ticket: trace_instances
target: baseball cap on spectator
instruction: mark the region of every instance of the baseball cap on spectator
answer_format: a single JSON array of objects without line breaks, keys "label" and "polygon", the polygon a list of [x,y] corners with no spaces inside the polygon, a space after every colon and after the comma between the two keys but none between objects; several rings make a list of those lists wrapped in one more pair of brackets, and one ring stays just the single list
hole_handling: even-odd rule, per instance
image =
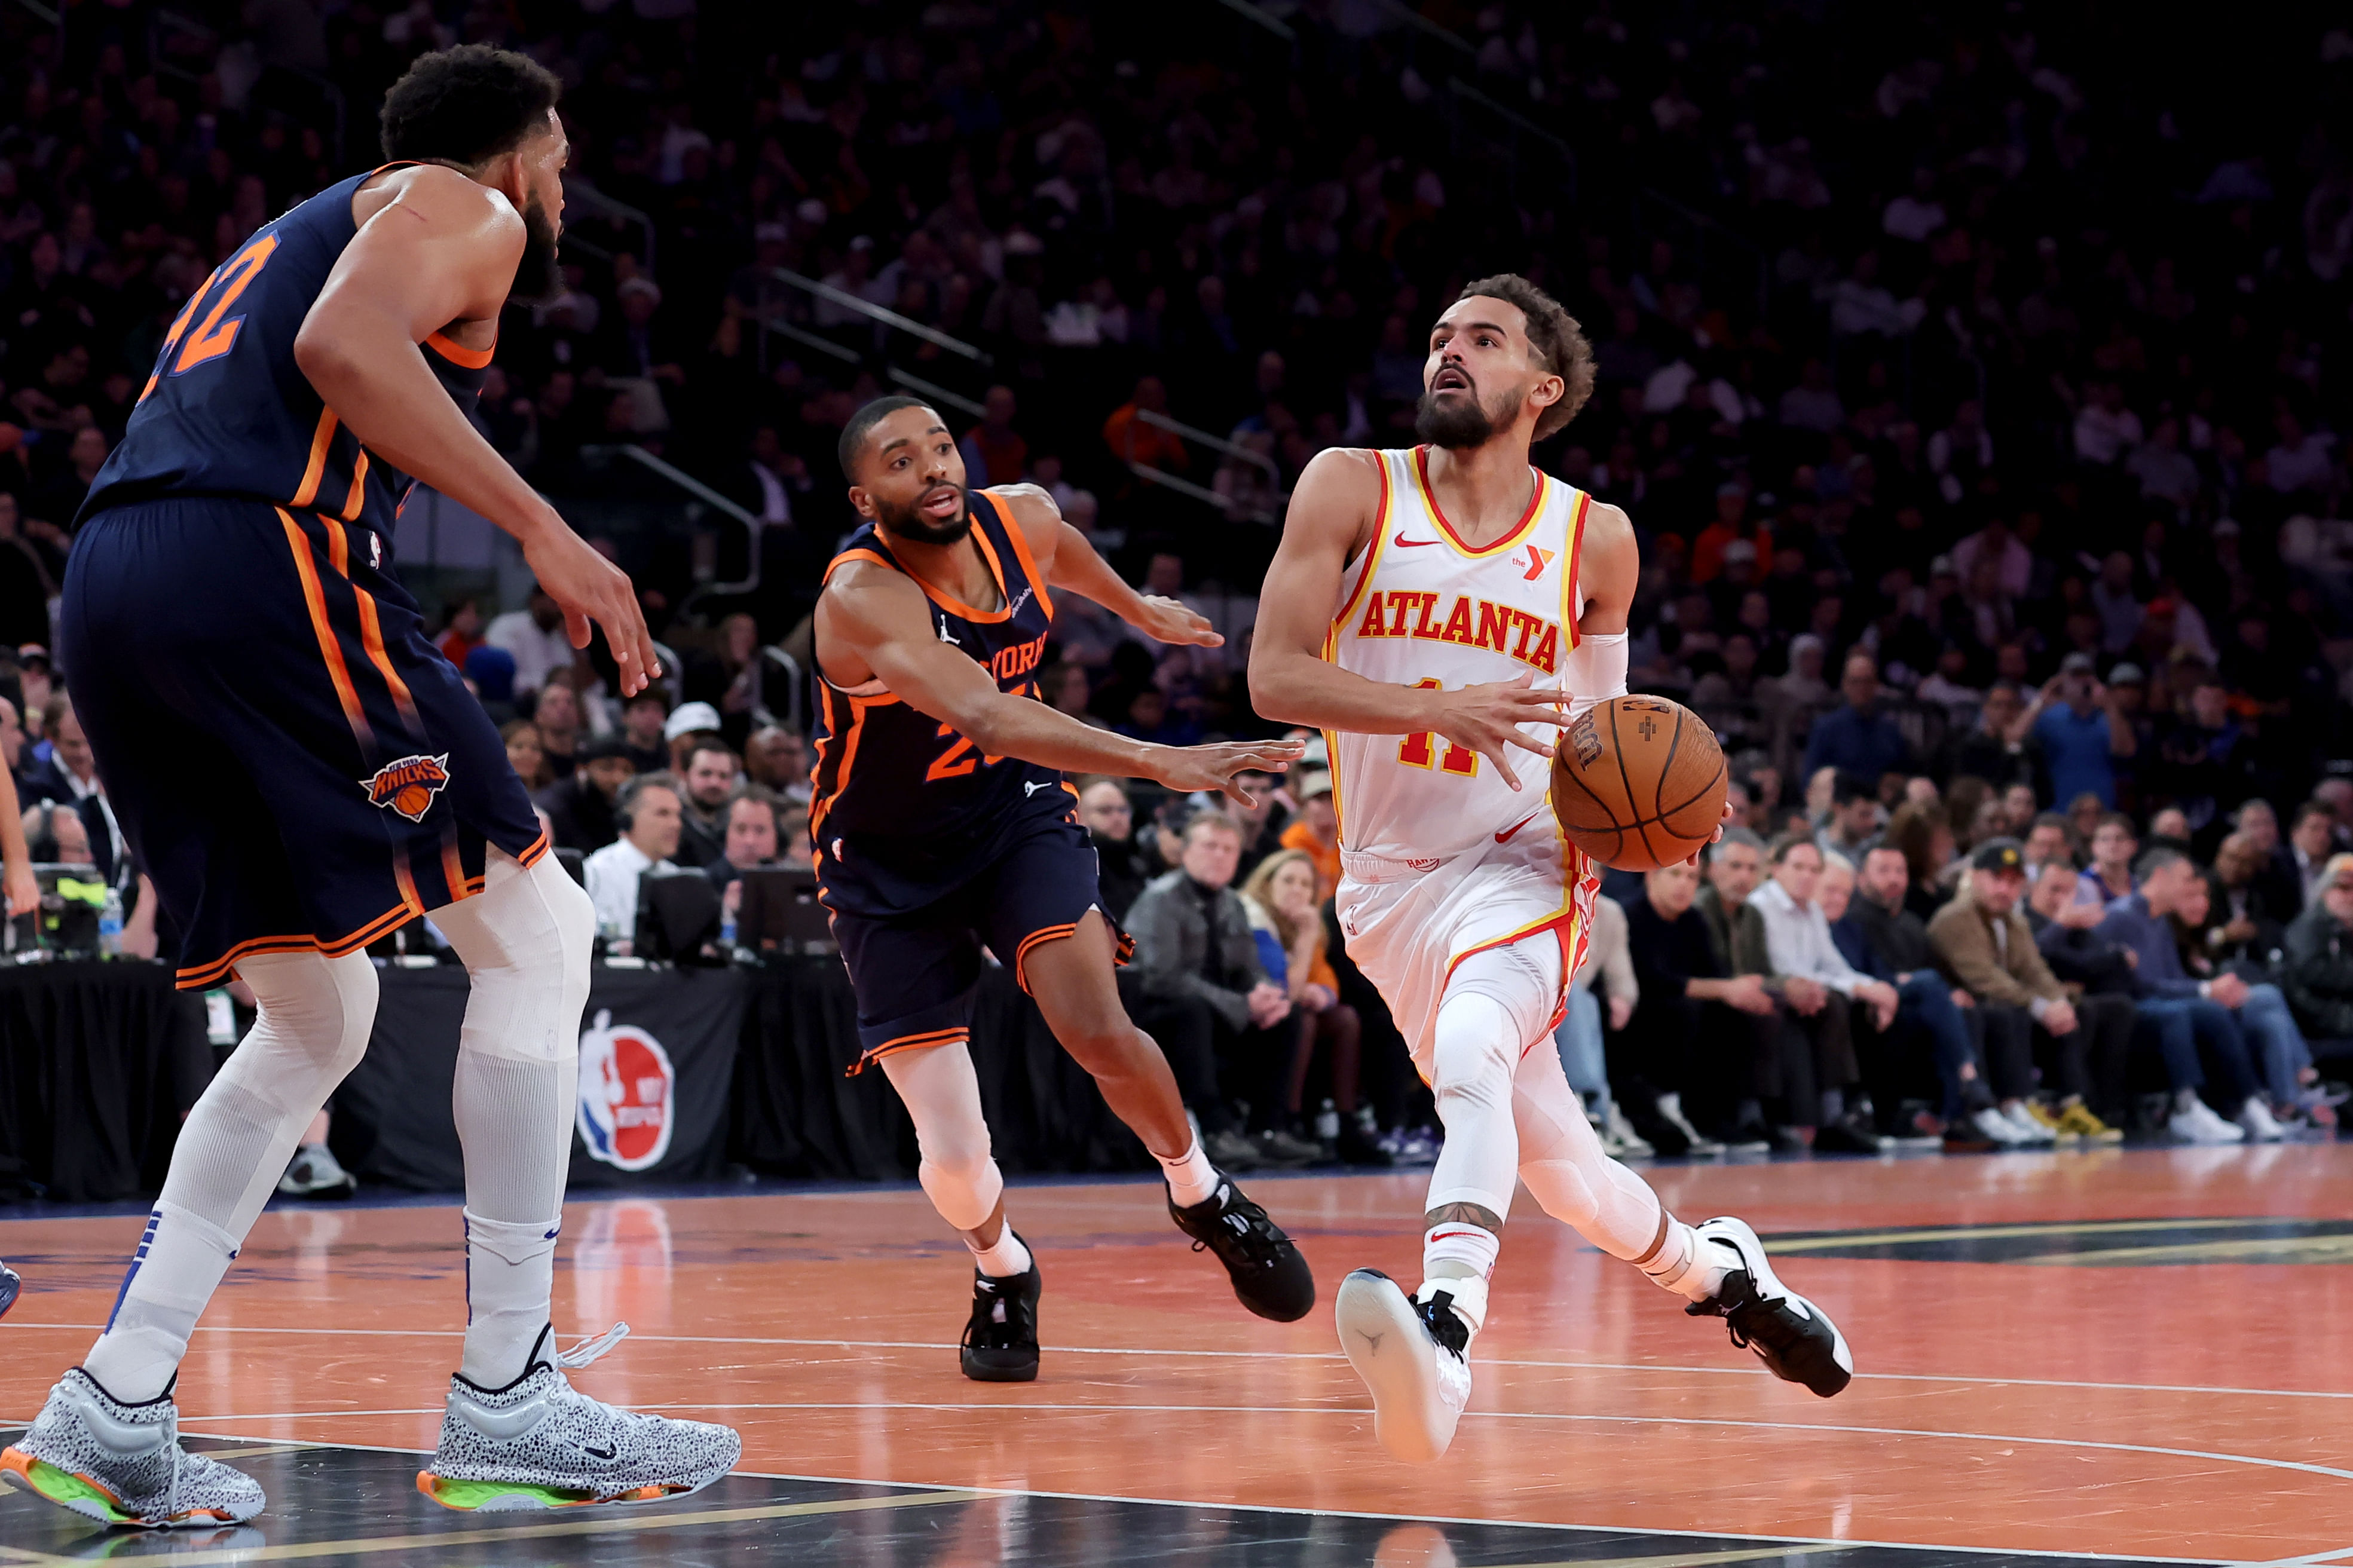
[{"label": "baseball cap on spectator", "polygon": [[1971,854],[1969,864],[1973,869],[1986,872],[2014,871],[2023,874],[2026,868],[2022,847],[2017,839],[2004,837],[1989,840],[1978,847]]},{"label": "baseball cap on spectator", "polygon": [[2061,664],[2061,671],[2065,674],[2092,673],[2096,669],[2094,660],[2089,653],[2078,650],[2065,656]]},{"label": "baseball cap on spectator", "polygon": [[673,741],[689,734],[705,731],[717,732],[721,728],[721,716],[710,703],[700,701],[683,703],[670,714],[663,726],[663,735],[666,742]]},{"label": "baseball cap on spectator", "polygon": [[2138,665],[2125,661],[2116,666],[2109,675],[2108,684],[2112,686],[2142,685],[2146,680],[2146,674]]},{"label": "baseball cap on spectator", "polygon": [[1311,770],[1302,773],[1293,789],[1293,796],[1303,804],[1319,795],[1330,795],[1333,792],[1332,779],[1329,771]]},{"label": "baseball cap on spectator", "polygon": [[485,644],[468,651],[463,669],[464,676],[473,682],[482,700],[493,702],[512,702],[513,696],[516,663],[511,651]]},{"label": "baseball cap on spectator", "polygon": [[36,643],[26,643],[16,648],[16,658],[19,666],[26,666],[37,662],[44,667],[49,667],[52,662],[49,653],[43,645]]}]

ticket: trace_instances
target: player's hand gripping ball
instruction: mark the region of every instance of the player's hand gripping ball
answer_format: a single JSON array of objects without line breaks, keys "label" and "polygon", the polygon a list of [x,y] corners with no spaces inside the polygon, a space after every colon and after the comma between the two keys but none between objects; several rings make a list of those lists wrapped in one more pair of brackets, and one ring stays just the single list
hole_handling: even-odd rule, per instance
[{"label": "player's hand gripping ball", "polygon": [[1722,821],[1728,779],[1724,755],[1710,727],[1691,711],[1661,697],[1630,694],[1599,703],[1560,731],[1553,762],[1550,797],[1564,837],[1595,861],[1617,869],[1641,872],[1689,859],[1707,845]]}]

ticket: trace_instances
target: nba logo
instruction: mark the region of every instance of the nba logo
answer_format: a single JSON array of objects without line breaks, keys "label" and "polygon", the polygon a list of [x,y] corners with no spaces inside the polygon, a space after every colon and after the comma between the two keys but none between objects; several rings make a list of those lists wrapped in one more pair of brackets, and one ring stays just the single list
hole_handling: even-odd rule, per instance
[{"label": "nba logo", "polygon": [[581,1037],[576,1127],[591,1156],[621,1170],[635,1172],[658,1164],[667,1152],[674,1123],[675,1074],[667,1052],[651,1034],[635,1026],[611,1026],[609,1010],[597,1013],[593,1028]]}]

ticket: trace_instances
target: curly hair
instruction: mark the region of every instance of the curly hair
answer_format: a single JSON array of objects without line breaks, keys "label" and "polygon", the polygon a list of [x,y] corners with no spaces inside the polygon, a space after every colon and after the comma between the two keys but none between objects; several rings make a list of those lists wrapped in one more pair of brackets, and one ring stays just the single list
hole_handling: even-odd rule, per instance
[{"label": "curly hair", "polygon": [[1526,320],[1531,350],[1543,369],[1564,378],[1564,395],[1540,416],[1534,431],[1535,439],[1543,440],[1563,428],[1588,402],[1596,385],[1596,363],[1592,346],[1577,320],[1546,291],[1518,274],[1500,274],[1466,283],[1457,301],[1477,296],[1499,299],[1519,309]]},{"label": "curly hair", "polygon": [[420,55],[385,96],[380,115],[382,148],[386,160],[443,161],[470,169],[514,149],[543,125],[562,89],[558,78],[527,56],[477,43]]}]

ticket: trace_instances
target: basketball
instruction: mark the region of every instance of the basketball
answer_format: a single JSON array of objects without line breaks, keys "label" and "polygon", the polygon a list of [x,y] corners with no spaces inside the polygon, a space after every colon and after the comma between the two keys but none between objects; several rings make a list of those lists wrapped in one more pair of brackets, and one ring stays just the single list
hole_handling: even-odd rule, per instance
[{"label": "basketball", "polygon": [[1563,731],[1552,765],[1551,802],[1565,837],[1595,861],[1620,870],[1643,872],[1687,859],[1704,847],[1720,824],[1727,790],[1726,763],[1711,728],[1688,710],[1662,697],[1629,694],[1598,704]]}]

